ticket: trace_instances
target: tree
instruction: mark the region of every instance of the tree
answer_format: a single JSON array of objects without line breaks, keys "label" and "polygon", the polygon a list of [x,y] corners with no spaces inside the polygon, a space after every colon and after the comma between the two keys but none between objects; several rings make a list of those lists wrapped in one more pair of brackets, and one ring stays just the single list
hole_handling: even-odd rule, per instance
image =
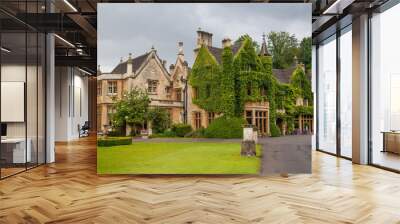
[{"label": "tree", "polygon": [[305,66],[306,70],[307,70],[311,69],[312,51],[312,42],[311,37],[305,37],[307,38],[303,38],[300,44],[298,52],[298,56],[299,62],[303,63]]},{"label": "tree", "polygon": [[134,126],[138,125],[142,126],[147,119],[150,100],[146,92],[138,88],[134,88],[129,91],[124,93],[122,99],[116,101],[114,105],[115,112],[112,116],[112,123],[114,127],[120,128],[128,124]]},{"label": "tree", "polygon": [[[234,44],[240,44],[242,43],[244,39],[248,38],[252,39],[251,38],[248,34],[243,34],[245,35],[241,35],[238,39],[234,41]],[[258,42],[254,41],[252,41],[253,46],[257,52],[260,50],[260,46],[259,46]]]},{"label": "tree", "polygon": [[155,133],[161,133],[171,126],[171,122],[170,117],[168,112],[166,109],[158,107],[153,107],[155,108],[150,108],[148,114],[148,120],[152,122],[152,129],[154,132]]},{"label": "tree", "polygon": [[268,47],[273,57],[273,68],[281,69],[289,67],[294,64],[294,56],[297,55],[298,47],[298,41],[294,35],[291,35],[287,32],[270,32],[268,35]]}]

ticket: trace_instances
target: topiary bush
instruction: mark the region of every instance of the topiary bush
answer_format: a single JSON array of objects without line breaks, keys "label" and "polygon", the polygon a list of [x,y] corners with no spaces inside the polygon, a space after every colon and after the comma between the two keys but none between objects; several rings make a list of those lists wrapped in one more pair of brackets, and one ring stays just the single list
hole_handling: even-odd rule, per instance
[{"label": "topiary bush", "polygon": [[109,137],[107,138],[99,138],[97,141],[97,146],[104,147],[108,147],[122,145],[128,145],[132,144],[132,139],[129,137]]},{"label": "topiary bush", "polygon": [[171,131],[173,132],[179,137],[183,137],[187,134],[192,131],[192,127],[190,125],[186,124],[174,124],[173,126],[172,124]]},{"label": "topiary bush", "polygon": [[243,127],[245,123],[244,119],[240,117],[228,117],[224,116],[222,117],[217,118],[205,129],[204,133],[205,137],[210,138],[242,138],[243,136]]}]

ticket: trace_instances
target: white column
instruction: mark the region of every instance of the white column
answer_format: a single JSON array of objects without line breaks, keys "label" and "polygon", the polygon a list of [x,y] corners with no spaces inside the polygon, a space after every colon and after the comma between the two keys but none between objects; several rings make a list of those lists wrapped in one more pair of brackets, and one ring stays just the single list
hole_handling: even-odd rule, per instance
[{"label": "white column", "polygon": [[312,145],[312,150],[316,150],[316,122],[315,122],[317,118],[316,115],[316,98],[317,100],[316,93],[316,84],[317,86],[316,79],[316,62],[317,64],[316,58],[316,54],[317,54],[316,50],[317,50],[315,45],[313,45],[312,48],[312,83],[313,101],[313,120],[312,124],[313,126]]},{"label": "white column", "polygon": [[54,142],[55,132],[55,53],[54,49],[55,49],[54,34],[47,34],[46,39],[46,45],[47,50],[46,55],[47,64],[46,77],[46,133],[46,163],[51,163],[55,161],[55,146]]},{"label": "white column", "polygon": [[352,159],[354,163],[361,164],[367,164],[368,160],[368,86],[368,15],[363,15],[353,20],[352,29],[352,71],[353,75],[352,80],[352,93],[353,97],[352,102]]}]

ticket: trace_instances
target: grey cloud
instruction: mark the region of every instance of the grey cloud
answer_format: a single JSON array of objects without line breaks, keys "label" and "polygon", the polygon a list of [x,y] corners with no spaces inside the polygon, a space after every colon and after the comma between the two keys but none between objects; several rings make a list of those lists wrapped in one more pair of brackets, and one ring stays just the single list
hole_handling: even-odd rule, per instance
[{"label": "grey cloud", "polygon": [[285,31],[295,34],[299,39],[311,35],[311,4],[268,4],[262,3],[228,4],[154,4],[150,3],[144,4],[129,4],[125,3],[117,4],[105,4],[99,4],[98,11],[98,62],[101,66],[103,71],[108,72],[117,65],[121,57],[126,57],[130,52],[137,56],[149,51],[152,46],[156,48],[160,57],[166,60],[168,64],[175,63],[177,51],[177,43],[180,41],[184,42],[185,57],[191,66],[193,62],[193,52],[196,40],[196,32],[199,27],[203,30],[213,33],[213,45],[220,47],[222,38],[228,37],[234,40],[243,34],[247,33],[257,41],[261,41],[262,34],[272,31]]}]

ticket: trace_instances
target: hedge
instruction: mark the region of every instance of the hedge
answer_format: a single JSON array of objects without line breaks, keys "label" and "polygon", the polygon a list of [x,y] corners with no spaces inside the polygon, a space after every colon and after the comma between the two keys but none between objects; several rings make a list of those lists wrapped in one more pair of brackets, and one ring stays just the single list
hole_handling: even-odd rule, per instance
[{"label": "hedge", "polygon": [[172,124],[171,131],[176,134],[176,136],[180,137],[184,137],[184,136],[192,131],[192,127],[190,125],[186,124],[174,124],[173,126]]},{"label": "hedge", "polygon": [[210,138],[242,138],[243,136],[243,127],[245,123],[245,119],[238,117],[228,117],[224,116],[222,117],[216,118],[204,131],[204,133],[205,137]]},{"label": "hedge", "polygon": [[116,146],[121,145],[129,145],[133,142],[132,141],[131,137],[124,137],[112,138],[108,137],[106,138],[99,138],[97,141],[97,146],[104,147]]}]

